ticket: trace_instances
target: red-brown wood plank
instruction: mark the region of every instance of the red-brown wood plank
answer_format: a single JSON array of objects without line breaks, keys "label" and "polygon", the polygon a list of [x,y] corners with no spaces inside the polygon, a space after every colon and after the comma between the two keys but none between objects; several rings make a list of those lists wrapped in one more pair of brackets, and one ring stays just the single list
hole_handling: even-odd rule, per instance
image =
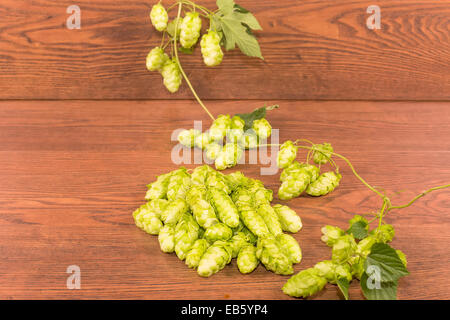
[{"label": "red-brown wood plank", "polygon": [[[370,30],[366,28],[367,8],[374,2],[334,0],[315,1],[311,0],[299,1],[292,0],[274,1],[241,0],[237,2],[254,12],[264,29],[258,35],[265,61],[248,58],[236,51],[227,53],[221,66],[209,69],[204,67],[198,50],[193,56],[183,56],[182,62],[200,96],[207,99],[267,99],[448,100],[450,96],[450,0],[417,1],[381,0],[375,3],[381,7],[381,30]],[[0,6],[0,99],[119,99],[192,98],[186,84],[177,94],[171,95],[164,88],[159,74],[146,71],[144,61],[149,50],[160,43],[160,34],[151,27],[148,14],[154,1],[80,0],[76,2],[51,0],[3,0]],[[65,25],[67,17],[66,8],[74,3],[81,7],[81,30],[68,30]],[[198,1],[213,9],[215,0]]]},{"label": "red-brown wood plank", "polygon": [[[240,275],[234,262],[219,273],[208,279],[202,279],[174,256],[160,252],[157,239],[144,233],[134,226],[131,213],[143,200],[147,184],[159,174],[175,168],[169,157],[174,144],[169,138],[173,129],[192,126],[193,119],[204,120],[208,125],[208,118],[193,101],[7,101],[0,103],[0,251],[0,299],[40,298],[149,299],[286,299],[280,288],[287,278],[267,271],[261,266],[251,275]],[[384,188],[390,192],[405,191],[392,198],[395,203],[404,203],[425,188],[450,182],[450,126],[450,103],[370,102],[302,102],[284,101],[279,109],[267,115],[274,128],[281,128],[281,139],[307,138],[317,142],[328,141],[351,160],[360,174],[372,184]],[[409,208],[393,213],[386,219],[396,227],[396,238],[392,244],[407,254],[411,275],[400,280],[398,295],[400,299],[450,299],[449,267],[450,241],[449,222],[450,194],[448,190],[430,194]],[[295,235],[301,244],[304,259],[294,270],[301,270],[330,257],[330,249],[320,241],[320,228],[327,223],[344,227],[351,215],[376,209],[380,201],[353,176],[347,166],[339,162],[343,176],[341,186],[330,195],[320,198],[303,197],[287,202],[303,217],[304,229]],[[264,101],[228,102],[212,101],[208,104],[214,114],[242,112],[262,105]],[[269,187],[275,190],[279,187],[278,176],[259,176],[259,165],[240,165],[228,171],[239,170],[252,177],[259,178]],[[77,264],[81,269],[81,290],[67,290],[66,285],[66,267]],[[329,285],[316,299],[339,299],[336,287]],[[356,280],[351,286],[350,295],[354,300],[362,297]]]}]

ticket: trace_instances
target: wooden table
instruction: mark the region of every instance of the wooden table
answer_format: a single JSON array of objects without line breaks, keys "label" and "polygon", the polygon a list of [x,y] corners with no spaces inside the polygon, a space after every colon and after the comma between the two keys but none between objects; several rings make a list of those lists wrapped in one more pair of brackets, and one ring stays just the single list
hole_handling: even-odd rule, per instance
[{"label": "wooden table", "polygon": [[[240,275],[234,262],[219,273],[208,279],[201,278],[174,255],[160,252],[157,238],[140,231],[134,224],[130,213],[143,202],[146,186],[157,175],[177,167],[170,161],[170,152],[175,143],[169,140],[173,129],[192,127],[194,119],[210,122],[196,102],[185,100],[157,100],[153,101],[2,101],[0,105],[0,299],[44,298],[81,299],[289,299],[280,289],[287,278],[267,271],[261,265],[251,275]],[[391,193],[404,191],[392,197],[395,203],[404,203],[426,188],[450,182],[450,102],[362,102],[264,101],[250,100],[246,101],[207,101],[214,114],[249,111],[265,103],[279,103],[281,107],[267,116],[274,128],[280,128],[281,140],[307,138],[317,142],[327,141],[332,143],[336,151],[348,157],[366,181]],[[396,227],[396,238],[391,245],[407,253],[410,275],[400,280],[398,298],[403,299],[450,299],[450,281],[448,275],[450,268],[450,190],[443,190],[426,196],[411,207],[393,213],[386,219]],[[341,186],[328,196],[317,198],[303,196],[287,203],[302,217],[304,228],[295,236],[303,250],[303,261],[294,267],[296,271],[313,266],[315,262],[330,258],[330,249],[320,241],[320,228],[327,224],[345,227],[351,215],[377,209],[380,204],[378,198],[355,178],[345,164],[338,161],[343,175]],[[269,187],[275,190],[279,187],[278,176],[259,176],[260,165],[240,165],[226,172],[240,170],[250,177],[259,178]],[[81,290],[66,289],[66,267],[77,264],[81,270]],[[341,299],[335,286],[328,285],[315,299]],[[362,298],[357,282],[351,284],[350,295],[354,300]]]}]

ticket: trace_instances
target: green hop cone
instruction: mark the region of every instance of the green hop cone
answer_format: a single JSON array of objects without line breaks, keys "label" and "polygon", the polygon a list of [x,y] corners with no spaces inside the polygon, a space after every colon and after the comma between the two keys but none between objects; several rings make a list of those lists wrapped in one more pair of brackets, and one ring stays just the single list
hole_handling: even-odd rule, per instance
[{"label": "green hop cone", "polygon": [[351,266],[351,272],[352,276],[353,276],[359,280],[360,280],[365,271],[364,266],[365,260],[367,259],[360,257],[355,257],[351,259],[350,258]]},{"label": "green hop cone", "polygon": [[273,206],[273,207],[278,216],[281,226],[283,231],[294,233],[298,232],[302,227],[302,223],[301,219],[294,210],[291,209],[287,206],[279,204],[277,204]]},{"label": "green hop cone", "polygon": [[302,163],[301,165],[304,170],[309,173],[310,177],[310,183],[311,183],[317,180],[320,175],[320,170],[319,168],[315,166],[310,164]]},{"label": "green hop cone", "polygon": [[164,225],[160,230],[158,237],[158,241],[159,241],[161,251],[168,253],[174,252],[175,248],[175,244],[174,235],[175,234],[174,227],[169,225]]},{"label": "green hop cone", "polygon": [[176,225],[183,215],[188,212],[189,208],[189,207],[186,201],[182,199],[176,199],[175,201],[169,202],[166,208],[161,217],[164,222],[164,224],[169,225]]},{"label": "green hop cone", "polygon": [[365,258],[370,254],[372,246],[377,242],[377,239],[376,238],[372,236],[369,236],[365,238],[358,242],[356,252],[361,256],[364,258]]},{"label": "green hop cone", "polygon": [[163,82],[165,86],[169,92],[174,93],[178,91],[180,84],[181,86],[182,78],[181,73],[177,63],[175,59],[170,59],[166,61],[161,70],[161,74],[163,78]]},{"label": "green hop cone", "polygon": [[239,213],[237,208],[230,197],[226,192],[221,189],[210,187],[208,194],[208,198],[210,202],[215,209],[220,220],[222,222],[231,228],[236,228],[239,224]]},{"label": "green hop cone", "polygon": [[172,174],[172,172],[158,176],[156,181],[148,185],[147,184],[148,189],[144,199],[148,200],[161,199],[166,197],[169,181]]},{"label": "green hop cone", "polygon": [[247,184],[249,180],[249,179],[244,176],[240,171],[235,171],[235,172],[228,174],[226,177],[228,183],[227,183],[231,190],[232,191],[236,190],[238,188]]},{"label": "green hop cone", "polygon": [[209,246],[208,240],[204,239],[197,239],[194,243],[189,251],[186,256],[185,261],[186,265],[190,268],[197,268],[199,264],[202,257],[206,251]]},{"label": "green hop cone", "polygon": [[290,296],[297,297],[301,297],[305,298],[313,295],[323,289],[327,282],[327,280],[319,275],[317,270],[313,268],[309,268],[298,273],[290,278],[285,284],[282,289],[284,293]]},{"label": "green hop cone", "polygon": [[313,165],[304,163],[300,163],[296,161],[294,161],[286,167],[282,172],[280,175],[280,181],[283,182],[290,178],[291,176],[295,176],[297,174],[301,172],[307,172],[310,176],[310,183],[316,181],[320,174],[320,169],[317,167]]},{"label": "green hop cone", "polygon": [[239,116],[236,115],[231,118],[231,129],[239,129],[243,130],[245,126],[245,121]]},{"label": "green hop cone", "polygon": [[322,143],[324,144],[315,145],[315,148],[319,150],[318,151],[314,151],[313,159],[316,164],[327,164],[329,157],[330,159],[334,150],[330,143]]},{"label": "green hop cone", "polygon": [[168,54],[164,53],[163,49],[159,47],[154,47],[149,53],[146,58],[146,66],[149,71],[152,71],[161,70],[164,65],[169,59]]},{"label": "green hop cone", "polygon": [[318,179],[310,184],[309,185],[306,190],[306,193],[311,196],[322,196],[327,194],[333,191],[339,184],[341,177],[341,175],[332,171],[321,174]]},{"label": "green hop cone", "polygon": [[232,249],[232,258],[236,258],[242,247],[243,247],[249,244],[247,240],[247,236],[245,233],[241,232],[236,232],[229,241],[230,246]]},{"label": "green hop cone", "polygon": [[211,143],[210,143],[205,147],[206,153],[206,157],[209,159],[214,160],[218,157],[222,150],[222,146],[220,144],[213,142]]},{"label": "green hop cone", "polygon": [[270,233],[268,228],[264,220],[257,212],[253,205],[253,199],[251,193],[247,189],[243,188],[239,188],[232,194],[232,198],[239,211],[240,217],[246,227],[254,234],[259,237],[263,236]]},{"label": "green hop cone", "polygon": [[209,132],[204,132],[195,137],[194,143],[196,147],[197,147],[203,150],[211,143],[212,143],[212,140],[210,136],[209,137]]},{"label": "green hop cone", "polygon": [[280,200],[289,200],[299,196],[302,192],[306,190],[310,182],[311,177],[309,173],[304,169],[294,173],[283,181],[279,189],[278,193]]},{"label": "green hop cone", "polygon": [[289,166],[292,162],[296,158],[297,154],[298,147],[294,145],[292,141],[289,140],[285,142],[280,146],[280,150],[277,156],[277,165],[278,167],[283,169]]},{"label": "green hop cone", "polygon": [[229,115],[219,115],[213,122],[209,130],[209,134],[212,140],[215,141],[222,141],[224,137],[225,137],[227,132],[231,127],[231,119]]},{"label": "green hop cone", "polygon": [[279,219],[278,215],[275,210],[270,204],[271,203],[267,203],[259,205],[257,210],[259,215],[262,217],[268,228],[270,233],[275,236],[281,235],[283,231]]},{"label": "green hop cone", "polygon": [[256,210],[250,207],[246,207],[248,208],[243,208],[240,212],[240,214],[245,225],[252,233],[259,237],[262,236],[269,234],[269,230],[268,230],[267,226],[262,218],[257,212]]},{"label": "green hop cone", "polygon": [[289,258],[292,263],[300,263],[302,259],[302,252],[297,240],[290,235],[288,234],[279,234],[276,238],[276,239],[280,245],[281,248],[285,255]]},{"label": "green hop cone", "polygon": [[207,165],[203,165],[195,168],[191,174],[191,180],[193,184],[198,185],[204,185],[206,181],[206,179],[209,173],[214,171],[214,169]]},{"label": "green hop cone", "polygon": [[258,238],[257,245],[256,256],[266,268],[268,270],[273,272],[277,274],[286,275],[292,274],[293,272],[292,262],[284,253],[275,237],[269,234],[265,236]]},{"label": "green hop cone", "polygon": [[251,244],[255,244],[257,241],[257,236],[252,233],[249,229],[242,224],[243,226],[244,227],[237,232],[242,232],[246,237],[246,241],[250,243]]},{"label": "green hop cone", "polygon": [[207,240],[212,243],[219,240],[223,240],[225,241],[230,239],[233,235],[233,231],[226,225],[222,223],[217,223],[210,227],[206,229],[206,230],[203,237]]},{"label": "green hop cone", "polygon": [[228,181],[225,175],[219,172],[215,171],[211,171],[208,175],[205,184],[208,188],[213,188],[213,187],[224,191],[224,192],[228,194],[231,193],[231,189],[229,185],[228,186]]},{"label": "green hop cone", "polygon": [[160,231],[160,230],[163,226],[163,224],[159,218],[152,214],[148,214],[143,217],[143,230],[149,234],[154,235],[158,235]]},{"label": "green hop cone", "polygon": [[147,204],[148,209],[153,213],[154,213],[156,217],[161,218],[163,213],[165,210],[169,202],[167,200],[163,199],[154,199],[156,200],[149,201]]},{"label": "green hop cone", "polygon": [[201,47],[201,51],[203,58],[203,60],[206,66],[216,66],[220,64],[223,58],[223,52],[221,48],[220,43],[221,38],[217,32],[209,29],[208,33],[203,35],[200,43]]},{"label": "green hop cone", "polygon": [[136,226],[137,226],[144,231],[150,234],[155,235],[159,234],[160,229],[163,225],[160,219],[160,214],[151,208],[150,201],[137,209],[133,212],[133,216]]},{"label": "green hop cone", "polygon": [[142,221],[144,213],[143,214],[142,210],[144,207],[144,205],[142,205],[142,206],[133,211],[132,215],[135,223],[138,228],[143,229],[143,226]]},{"label": "green hop cone", "polygon": [[200,35],[201,25],[202,27],[202,22],[198,12],[188,12],[185,17],[184,17],[180,27],[180,42],[182,46],[187,49],[193,47],[196,43]]},{"label": "green hop cone", "polygon": [[181,218],[177,224],[175,228],[175,233],[174,237],[175,243],[175,252],[177,256],[180,260],[184,260],[187,254],[196,240],[198,239],[200,227],[192,216],[186,212]]},{"label": "green hop cone", "polygon": [[251,129],[249,130],[248,130],[243,134],[239,140],[239,144],[242,148],[249,149],[257,148],[258,144],[258,137],[255,132]]},{"label": "green hop cone", "polygon": [[238,144],[232,143],[227,143],[223,148],[216,159],[215,160],[215,168],[218,170],[225,170],[223,169],[234,167],[238,162],[241,158],[243,154],[243,150],[242,149]]},{"label": "green hop cone", "polygon": [[332,261],[335,263],[339,264],[347,261],[356,253],[357,247],[355,240],[352,235],[344,235],[337,239],[332,248]]},{"label": "green hop cone", "polygon": [[232,257],[232,250],[229,244],[225,241],[216,241],[207,249],[205,253],[200,260],[199,265],[197,271],[200,276],[204,277],[208,277],[219,271],[225,267],[231,261]]},{"label": "green hop cone", "polygon": [[255,132],[259,139],[267,139],[271,134],[272,128],[270,124],[265,118],[261,118],[253,121],[252,128]]},{"label": "green hop cone", "polygon": [[369,234],[377,239],[377,242],[387,243],[392,241],[395,235],[395,231],[392,225],[388,224],[385,224],[371,231]]},{"label": "green hop cone", "polygon": [[248,190],[252,195],[253,196],[254,204],[256,207],[263,204],[270,204],[270,203],[273,199],[273,191],[265,188],[263,183],[260,181],[256,179],[249,179],[246,186]]},{"label": "green hop cone", "polygon": [[352,276],[349,264],[341,264],[343,265],[333,263],[331,260],[326,260],[318,263],[313,267],[318,271],[318,276],[325,278],[329,283],[335,284],[337,279],[344,278],[350,282],[352,280]]},{"label": "green hop cone", "polygon": [[[343,264],[339,265],[336,265],[334,271],[336,279],[346,279],[349,283],[352,279],[352,275],[351,268],[349,264]],[[335,282],[337,281],[333,280],[329,282],[335,285]]]},{"label": "green hop cone", "polygon": [[190,176],[186,169],[187,168],[182,167],[172,174],[169,181],[167,189],[167,200],[172,201],[178,199],[186,199],[186,194],[190,187],[192,183]]},{"label": "green hop cone", "polygon": [[150,17],[152,25],[160,32],[165,30],[167,26],[168,19],[168,15],[167,12],[161,3],[157,3],[159,4],[153,5],[153,6],[150,13]]},{"label": "green hop cone", "polygon": [[259,261],[257,257],[256,256],[256,248],[252,245],[247,245],[243,247],[242,247],[237,257],[237,264],[238,268],[241,273],[246,274],[250,273],[255,270],[259,263]]},{"label": "green hop cone", "polygon": [[238,187],[232,194],[232,199],[236,206],[237,206],[238,210],[250,208],[253,208],[254,204],[254,200],[250,191],[244,186],[240,187]]},{"label": "green hop cone", "polygon": [[202,133],[198,130],[194,129],[190,129],[188,130],[184,130],[179,133],[177,138],[180,144],[190,148],[195,146],[195,139]]},{"label": "green hop cone", "polygon": [[227,133],[227,142],[238,143],[239,143],[242,138],[244,134],[245,121],[240,117],[236,115],[231,118],[231,123],[230,128]]},{"label": "green hop cone", "polygon": [[204,228],[208,228],[213,225],[219,222],[216,216],[214,209],[210,203],[207,198],[207,189],[202,185],[193,185],[187,193],[186,200],[197,222],[200,226]]},{"label": "green hop cone", "polygon": [[321,238],[322,241],[324,242],[329,246],[333,246],[339,238],[345,234],[344,230],[343,230],[338,227],[327,225],[322,228],[321,231],[323,234]]}]

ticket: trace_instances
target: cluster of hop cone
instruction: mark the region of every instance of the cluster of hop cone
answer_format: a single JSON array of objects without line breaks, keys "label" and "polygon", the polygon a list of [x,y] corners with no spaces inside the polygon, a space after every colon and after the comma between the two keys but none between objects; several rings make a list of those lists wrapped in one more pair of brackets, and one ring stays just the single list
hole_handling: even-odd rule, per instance
[{"label": "cluster of hop cone", "polygon": [[[169,17],[167,11],[160,2],[152,7],[150,14],[151,23],[158,31],[167,33],[172,39],[177,38],[182,48],[186,50],[192,50],[200,38],[202,22],[199,12],[192,11],[187,13],[184,17],[176,18],[169,22]],[[165,47],[160,46],[152,49],[147,56],[146,61],[146,66],[149,71],[159,71],[163,78],[163,82],[166,88],[172,93],[177,92],[182,81],[182,77],[176,57],[173,54],[174,50],[178,50],[178,48],[172,48],[172,54],[171,58],[165,51]],[[223,53],[220,43],[221,38],[215,30],[208,30],[208,32],[202,36],[200,43],[204,64],[211,67],[221,64]]]},{"label": "cluster of hop cone", "polygon": [[231,117],[227,114],[223,115],[219,115],[213,122],[209,129],[203,133],[195,129],[184,130],[179,133],[177,139],[183,145],[190,148],[196,147],[204,150],[207,158],[214,161],[215,167],[218,171],[233,167],[237,164],[243,155],[243,150],[246,149],[256,148],[262,142],[266,142],[272,132],[272,128],[269,122],[264,118],[253,120],[251,129],[245,130],[245,121],[238,115]]},{"label": "cluster of hop cone", "polygon": [[302,256],[300,246],[292,236],[285,232],[296,233],[303,227],[300,217],[290,208],[281,204],[271,205],[273,199],[271,190],[265,188],[261,181],[246,177],[238,171],[226,175],[206,165],[202,165],[191,171],[183,167],[168,173],[158,176],[156,181],[148,185],[148,190],[145,197],[147,202],[133,212],[133,217],[137,227],[150,234],[158,236],[161,251],[168,253],[175,252],[178,258],[184,261],[188,267],[196,269],[200,276],[208,277],[224,268],[233,258],[237,258],[237,265],[241,273],[251,273],[261,263],[269,270],[277,274],[288,275],[293,273],[293,264],[301,262]]}]

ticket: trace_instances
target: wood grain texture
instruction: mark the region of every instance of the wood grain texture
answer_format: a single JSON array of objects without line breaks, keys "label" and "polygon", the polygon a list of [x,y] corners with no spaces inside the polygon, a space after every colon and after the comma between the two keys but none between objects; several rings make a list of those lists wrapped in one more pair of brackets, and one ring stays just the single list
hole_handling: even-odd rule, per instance
[{"label": "wood grain texture", "polygon": [[[366,29],[367,7],[374,3],[365,1],[324,0],[242,1],[240,4],[254,12],[264,29],[258,35],[265,61],[249,58],[236,51],[227,53],[221,66],[210,69],[203,66],[199,50],[193,56],[183,56],[182,62],[200,96],[206,99],[261,99],[446,100],[450,99],[450,0],[413,1],[385,0],[377,1],[382,13],[382,29],[374,31]],[[152,28],[148,16],[153,1],[81,0],[76,2],[82,10],[82,30],[68,30],[64,24],[68,16],[66,9],[73,1],[41,0],[3,0],[0,6],[0,99],[141,99],[192,98],[191,93],[185,84],[177,94],[171,95],[164,88],[159,74],[147,72],[144,63],[147,52],[160,43],[160,34]],[[215,0],[207,0],[200,3],[213,8]]]},{"label": "wood grain texture", "polygon": [[[234,262],[209,279],[200,278],[173,255],[160,252],[156,237],[145,234],[134,226],[131,213],[143,200],[147,184],[157,175],[175,168],[170,159],[170,151],[174,144],[169,138],[174,128],[191,127],[194,119],[209,120],[193,101],[104,101],[12,101],[0,103],[0,253],[0,299],[42,298],[83,299],[87,298],[102,299],[289,299],[280,290],[287,278],[267,271],[261,266],[251,275],[240,275]],[[393,199],[395,203],[404,203],[425,188],[450,182],[450,126],[450,103],[324,102],[285,102],[281,103],[282,108],[267,115],[274,128],[281,128],[281,140],[301,138],[331,142],[337,151],[349,157],[361,175],[372,184],[391,192],[405,190]],[[411,275],[400,280],[399,299],[450,299],[450,281],[448,277],[450,246],[450,191],[440,191],[426,196],[412,207],[392,213],[386,220],[395,225],[397,235],[392,245],[407,253]],[[341,163],[343,179],[340,187],[330,195],[320,198],[301,197],[288,202],[303,218],[304,229],[295,235],[302,247],[304,258],[295,271],[310,267],[316,262],[330,257],[330,249],[320,241],[320,228],[327,223],[344,227],[351,215],[376,209],[379,203],[376,197],[353,177],[349,169]],[[209,105],[214,114],[250,110],[262,105],[264,101],[232,102],[213,101]],[[278,176],[259,176],[259,165],[240,165],[231,170],[240,170],[250,177],[260,178],[267,186],[275,190],[279,187]],[[81,290],[66,290],[66,267],[75,264],[81,267]],[[315,299],[339,299],[336,287],[328,285]],[[354,300],[362,298],[357,281],[351,284],[350,295]]]}]

